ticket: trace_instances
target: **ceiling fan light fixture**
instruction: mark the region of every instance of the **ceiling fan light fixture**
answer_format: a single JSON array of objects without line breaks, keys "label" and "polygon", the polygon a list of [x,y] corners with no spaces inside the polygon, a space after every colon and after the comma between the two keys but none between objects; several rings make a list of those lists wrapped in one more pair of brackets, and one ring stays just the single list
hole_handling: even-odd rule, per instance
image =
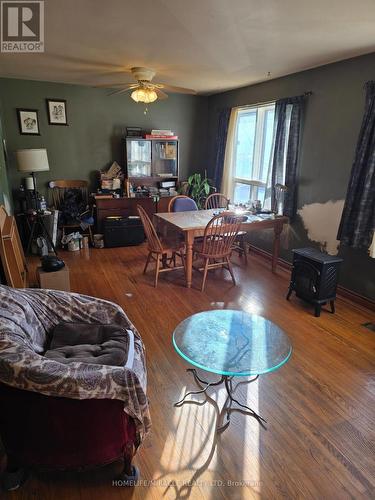
[{"label": "ceiling fan light fixture", "polygon": [[132,92],[131,97],[135,102],[142,102],[147,104],[156,101],[158,97],[156,92],[154,90],[145,88],[138,88]]}]

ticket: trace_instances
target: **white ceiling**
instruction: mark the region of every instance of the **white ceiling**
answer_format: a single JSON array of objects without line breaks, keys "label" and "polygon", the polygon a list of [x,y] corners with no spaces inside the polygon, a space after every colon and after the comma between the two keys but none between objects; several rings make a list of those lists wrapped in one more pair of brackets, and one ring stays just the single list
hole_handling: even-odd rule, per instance
[{"label": "white ceiling", "polygon": [[45,0],[45,38],[46,52],[42,54],[0,54],[0,76],[90,85],[132,81],[131,75],[121,72],[135,66],[148,66],[157,71],[154,81],[191,88],[201,93],[211,93],[247,85],[362,54],[375,51],[375,1],[369,0],[127,0]]}]

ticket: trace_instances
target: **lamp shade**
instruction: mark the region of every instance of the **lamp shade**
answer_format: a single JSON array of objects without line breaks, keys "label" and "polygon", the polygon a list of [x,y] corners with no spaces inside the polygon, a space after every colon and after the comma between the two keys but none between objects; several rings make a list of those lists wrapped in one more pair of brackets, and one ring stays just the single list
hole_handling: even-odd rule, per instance
[{"label": "lamp shade", "polygon": [[47,153],[47,149],[23,149],[15,152],[17,162],[18,170],[21,172],[34,172],[49,171],[49,165]]},{"label": "lamp shade", "polygon": [[132,92],[131,97],[135,102],[151,103],[158,99],[157,93],[154,90],[145,88],[138,88]]}]

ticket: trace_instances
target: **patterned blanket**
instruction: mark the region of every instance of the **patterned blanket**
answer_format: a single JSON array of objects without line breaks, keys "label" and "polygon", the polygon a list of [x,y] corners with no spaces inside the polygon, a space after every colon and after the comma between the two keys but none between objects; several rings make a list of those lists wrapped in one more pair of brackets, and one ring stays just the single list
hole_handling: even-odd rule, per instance
[{"label": "patterned blanket", "polygon": [[[59,291],[30,289],[14,289],[0,285],[0,382],[21,389],[40,393],[45,395],[78,399],[116,399],[124,401],[124,411],[135,420],[139,445],[151,426],[146,389],[147,380],[144,347],[138,332],[118,305],[107,301],[83,295]],[[45,358],[43,354],[50,330],[61,321],[68,322],[111,324],[117,324],[133,332],[134,336],[134,359],[132,367],[118,367],[80,363],[64,364]]]}]

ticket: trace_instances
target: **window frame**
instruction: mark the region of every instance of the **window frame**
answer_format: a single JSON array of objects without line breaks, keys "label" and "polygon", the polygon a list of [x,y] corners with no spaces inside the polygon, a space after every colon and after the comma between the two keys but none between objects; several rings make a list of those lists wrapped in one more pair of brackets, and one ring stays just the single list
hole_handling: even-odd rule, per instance
[{"label": "window frame", "polygon": [[[260,174],[265,152],[265,136],[266,118],[267,112],[275,110],[275,102],[271,102],[265,104],[242,107],[239,108],[236,120],[234,140],[233,163],[232,168],[233,174],[233,178],[231,198],[235,202],[234,198],[235,188],[238,183],[250,186],[250,192],[249,201],[255,201],[258,197],[258,187],[266,188],[267,182],[260,180]],[[252,159],[251,172],[251,178],[236,177],[236,163],[238,139],[239,117],[255,110],[256,110],[256,121],[254,139],[254,146]]]}]

